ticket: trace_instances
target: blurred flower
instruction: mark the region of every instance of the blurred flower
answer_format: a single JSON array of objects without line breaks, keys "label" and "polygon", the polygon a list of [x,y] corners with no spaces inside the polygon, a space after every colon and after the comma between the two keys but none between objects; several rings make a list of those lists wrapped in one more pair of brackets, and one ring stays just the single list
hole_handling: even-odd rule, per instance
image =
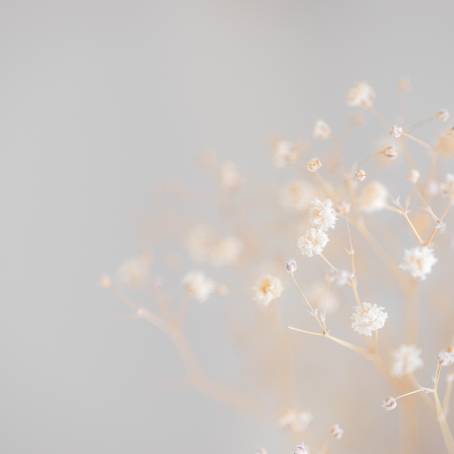
[{"label": "blurred flower", "polygon": [[143,255],[138,257],[130,259],[124,262],[120,267],[117,272],[117,276],[120,284],[125,286],[134,288],[143,286],[149,277],[149,273],[150,259],[148,255]]},{"label": "blurred flower", "polygon": [[281,195],[281,202],[284,208],[299,211],[307,208],[314,196],[314,189],[310,184],[300,180],[291,182],[285,186],[282,190]]},{"label": "blurred flower", "polygon": [[298,157],[297,147],[292,143],[288,141],[283,140],[279,140],[275,142],[273,149],[273,162],[276,168],[283,168],[296,161]]},{"label": "blurred flower", "polygon": [[360,82],[350,89],[347,96],[347,105],[353,107],[360,107],[366,109],[371,109],[376,96],[374,89],[366,82]]},{"label": "blurred flower", "polygon": [[445,197],[449,198],[450,202],[454,205],[454,175],[452,174],[447,174],[445,178],[445,180],[440,186],[441,194]]},{"label": "blurred flower", "polygon": [[390,397],[383,401],[382,406],[386,411],[390,411],[394,410],[397,406],[397,401],[394,397]]},{"label": "blurred flower", "polygon": [[425,246],[417,247],[410,249],[405,250],[404,255],[403,262],[400,266],[401,269],[410,273],[413,277],[418,279],[425,280],[428,274],[430,274],[433,266],[437,261],[436,257],[434,256],[433,249]]},{"label": "blurred flower", "polygon": [[337,215],[332,202],[329,198],[321,202],[319,199],[314,199],[311,203],[310,214],[311,224],[315,227],[325,231],[329,229],[334,229],[337,219]]},{"label": "blurred flower", "polygon": [[394,359],[391,371],[391,374],[396,377],[401,377],[408,374],[411,374],[423,366],[423,362],[421,358],[421,350],[412,345],[402,345],[393,353]]},{"label": "blurred flower", "polygon": [[331,435],[336,439],[341,439],[344,433],[344,430],[338,425],[340,424],[335,424],[331,427],[330,431]]},{"label": "blurred flower", "polygon": [[353,330],[362,335],[367,336],[371,336],[373,332],[383,328],[388,317],[388,315],[383,307],[367,302],[365,302],[356,306],[351,318]]},{"label": "blurred flower", "polygon": [[381,210],[385,207],[387,202],[388,192],[385,186],[377,181],[373,181],[363,188],[359,196],[358,202],[360,207],[363,211],[368,213],[377,211]]},{"label": "blurred flower", "polygon": [[222,187],[228,190],[232,190],[236,189],[240,186],[241,182],[241,177],[236,165],[232,161],[227,161],[222,163],[220,167],[220,179]]},{"label": "blurred flower", "polygon": [[294,454],[309,454],[309,450],[305,444],[304,443],[300,443],[295,449]]},{"label": "blurred flower", "polygon": [[294,432],[299,433],[304,431],[307,429],[313,418],[312,414],[306,411],[298,412],[293,410],[289,410],[280,418],[279,423],[282,428],[290,429]]},{"label": "blurred flower", "polygon": [[331,134],[331,129],[326,122],[322,120],[318,120],[315,124],[313,131],[313,135],[314,139],[321,140],[326,140],[330,138]]},{"label": "blurred flower", "polygon": [[183,279],[183,284],[189,296],[201,302],[205,302],[210,296],[216,288],[216,283],[207,277],[206,277],[204,273],[200,271],[194,271],[187,273]]},{"label": "blurred flower", "polygon": [[448,366],[454,364],[454,348],[449,346],[446,350],[442,351],[438,354],[438,360],[442,366]]},{"label": "blurred flower", "polygon": [[274,276],[270,275],[266,275],[259,280],[254,288],[255,300],[259,303],[266,306],[272,301],[280,297],[283,292],[283,288],[282,283],[280,279]]},{"label": "blurred flower", "polygon": [[322,162],[317,158],[313,158],[307,162],[306,167],[306,168],[309,172],[314,173],[318,171],[322,166]]},{"label": "blurred flower", "polygon": [[329,314],[333,313],[338,309],[339,303],[338,299],[334,292],[325,284],[322,282],[318,282],[313,285],[310,290],[308,297],[312,304],[318,308],[324,313]]}]

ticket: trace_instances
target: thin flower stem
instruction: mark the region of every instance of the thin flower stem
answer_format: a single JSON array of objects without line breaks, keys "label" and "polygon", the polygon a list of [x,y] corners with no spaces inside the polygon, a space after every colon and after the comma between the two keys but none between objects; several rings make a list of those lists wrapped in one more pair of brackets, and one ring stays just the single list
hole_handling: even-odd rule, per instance
[{"label": "thin flower stem", "polygon": [[443,408],[445,416],[447,416],[449,408],[449,404],[451,397],[452,394],[453,380],[448,380],[444,396],[443,401]]},{"label": "thin flower stem", "polygon": [[288,329],[305,334],[322,337],[326,336],[323,333],[319,332],[310,331],[295,327],[292,326],[288,326]]},{"label": "thin flower stem", "polygon": [[417,230],[415,226],[409,217],[407,212],[401,209],[388,205],[386,208],[390,211],[398,214],[402,216],[405,220],[409,226],[411,230],[421,245],[424,244],[424,241]]},{"label": "thin flower stem", "polygon": [[338,269],[328,260],[324,254],[321,253],[319,254],[323,261],[329,266],[332,271],[337,271]]},{"label": "thin flower stem", "polygon": [[294,275],[294,273],[290,273],[291,275],[292,280],[297,288],[303,299],[309,308],[312,313],[314,312],[314,308],[311,304],[309,300],[306,296],[302,288],[296,279]]},{"label": "thin flower stem", "polygon": [[433,148],[431,145],[424,141],[405,131],[401,134],[405,137],[409,139],[418,144],[428,151],[432,152]]},{"label": "thin flower stem", "polygon": [[346,219],[347,228],[349,243],[350,251],[349,249],[349,254],[351,257],[351,269],[352,273],[351,286],[355,300],[358,305],[361,305],[361,300],[359,295],[358,286],[358,282],[356,273],[355,251],[353,247],[351,229],[348,221]]},{"label": "thin flower stem", "polygon": [[400,395],[395,397],[396,400],[398,400],[415,394],[423,392],[426,393],[430,391],[426,388],[420,388],[415,390],[414,390]]}]

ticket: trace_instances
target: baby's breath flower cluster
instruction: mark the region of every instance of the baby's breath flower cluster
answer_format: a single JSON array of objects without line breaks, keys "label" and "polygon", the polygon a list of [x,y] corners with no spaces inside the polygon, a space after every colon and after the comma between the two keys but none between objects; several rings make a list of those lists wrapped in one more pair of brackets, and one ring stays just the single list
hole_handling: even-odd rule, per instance
[{"label": "baby's breath flower cluster", "polygon": [[[162,219],[163,227],[152,233],[166,240],[146,242],[154,247],[120,264],[116,272],[101,275],[97,284],[123,301],[135,319],[148,323],[166,336],[183,362],[186,382],[198,392],[269,424],[288,438],[286,447],[279,451],[309,454],[308,441],[312,452],[327,454],[342,448],[345,427],[349,445],[342,452],[370,452],[369,437],[380,441],[383,452],[394,452],[396,448],[388,444],[387,433],[406,434],[418,428],[418,437],[439,437],[447,453],[454,454],[454,439],[449,414],[454,377],[454,310],[451,303],[454,235],[449,223],[454,200],[454,127],[448,109],[428,112],[421,121],[380,112],[381,96],[369,82],[355,82],[344,96],[346,106],[354,115],[347,128],[321,119],[305,127],[298,139],[279,138],[269,145],[268,163],[275,176],[257,185],[257,175],[248,175],[241,163],[209,156],[203,160],[203,168],[215,176],[216,186],[209,188],[204,196],[220,201],[211,222],[183,218],[188,198],[182,197],[181,205],[174,208],[177,218]],[[231,347],[237,346],[245,363],[237,368],[238,387],[215,379],[216,354],[209,374],[190,343],[188,311],[197,311],[212,315],[219,309],[217,324],[225,318],[233,332]],[[350,138],[358,127],[371,123],[377,127],[356,155]],[[377,371],[377,380],[365,383],[354,361],[367,361]],[[382,409],[401,413],[399,430],[392,414],[378,427],[375,409],[383,398]],[[416,421],[423,412],[430,413],[439,428],[439,434]],[[318,439],[318,423],[329,417],[340,422],[324,428],[325,438]],[[402,78],[395,87],[400,96],[409,96],[411,83]],[[365,436],[348,428],[358,426],[358,416],[363,420],[361,427],[374,427]],[[321,401],[314,414],[302,409],[316,398]],[[401,399],[420,399],[421,406],[401,405]],[[431,123],[437,131],[435,138],[424,127]],[[196,331],[201,337],[207,324],[199,322]],[[420,447],[403,440],[410,453]],[[172,231],[172,253],[165,252]],[[201,197],[197,202],[204,209],[207,202]],[[420,385],[433,375],[431,384]],[[268,454],[264,447],[255,454]],[[257,439],[255,447],[267,444]],[[432,452],[441,452],[437,444]],[[200,306],[189,302],[207,303]]]}]

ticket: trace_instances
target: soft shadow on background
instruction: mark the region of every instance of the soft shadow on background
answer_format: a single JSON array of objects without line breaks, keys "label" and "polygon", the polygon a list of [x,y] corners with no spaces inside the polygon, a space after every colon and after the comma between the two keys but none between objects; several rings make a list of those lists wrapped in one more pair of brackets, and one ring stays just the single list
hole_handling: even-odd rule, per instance
[{"label": "soft shadow on background", "polygon": [[[376,88],[383,110],[395,111],[395,100],[387,96],[401,76],[411,78],[415,92],[406,108],[422,115],[453,105],[452,20],[454,9],[452,2],[270,1],[10,1],[0,1],[0,145],[1,255],[0,380],[0,451],[6,453],[163,453],[252,453],[263,444],[272,452],[283,452],[281,441],[270,427],[238,415],[180,385],[181,365],[167,341],[149,326],[129,319],[123,307],[96,286],[99,273],[115,269],[124,259],[140,251],[140,222],[161,202],[154,188],[165,182],[181,181],[196,190],[202,183],[193,163],[201,151],[216,150],[222,157],[234,160],[250,172],[260,171],[274,135],[294,137],[306,132],[320,115],[333,124],[343,118],[345,92],[355,81],[366,79]],[[235,352],[226,347],[221,335],[200,350],[208,365],[215,357],[223,371],[235,366]],[[210,314],[200,311],[196,324],[210,323]]]}]

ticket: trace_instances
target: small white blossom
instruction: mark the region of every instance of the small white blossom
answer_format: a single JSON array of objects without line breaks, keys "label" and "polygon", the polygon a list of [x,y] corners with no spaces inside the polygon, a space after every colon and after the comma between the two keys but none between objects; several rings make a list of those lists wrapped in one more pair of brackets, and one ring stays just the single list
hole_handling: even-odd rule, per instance
[{"label": "small white blossom", "polygon": [[401,126],[395,125],[393,126],[392,127],[390,133],[395,139],[399,139],[402,135],[403,133],[403,129]]},{"label": "small white blossom", "polygon": [[235,163],[230,161],[225,161],[227,162],[222,163],[220,167],[220,178],[221,186],[228,190],[235,190],[240,186],[241,182],[241,177],[239,172]]},{"label": "small white blossom", "polygon": [[423,366],[423,362],[421,358],[421,350],[412,345],[401,345],[393,354],[394,359],[391,371],[391,374],[396,377],[401,377],[405,375],[414,373],[415,371]]},{"label": "small white blossom", "polygon": [[315,124],[313,131],[313,135],[314,139],[322,140],[326,140],[330,138],[332,131],[331,133],[331,129],[329,126],[326,122],[322,120],[318,120]]},{"label": "small white blossom", "polygon": [[353,107],[360,107],[364,109],[371,109],[376,96],[374,89],[366,82],[360,82],[350,89],[347,96],[347,105]]},{"label": "small white blossom", "polygon": [[317,158],[313,158],[307,162],[306,167],[306,168],[309,172],[314,173],[318,171],[322,166],[322,162]]},{"label": "small white blossom", "polygon": [[312,421],[313,417],[311,413],[307,411],[302,411],[300,412],[292,410],[289,410],[280,418],[279,423],[282,428],[289,429],[296,433],[300,433],[305,431],[308,427]]},{"label": "small white blossom", "polygon": [[409,173],[408,178],[409,182],[415,184],[419,181],[420,177],[420,172],[416,169],[411,169]]},{"label": "small white blossom", "polygon": [[256,453],[257,454],[268,454],[267,450],[263,448],[259,449]]},{"label": "small white blossom", "polygon": [[284,140],[279,140],[275,142],[273,149],[273,162],[276,168],[283,168],[296,161],[298,156],[297,150],[296,146],[292,143],[288,141]]},{"label": "small white blossom", "polygon": [[360,182],[364,181],[367,175],[364,169],[357,169],[354,174],[354,178],[358,181]]},{"label": "small white blossom", "polygon": [[323,230],[314,228],[309,228],[303,235],[299,237],[297,244],[300,251],[303,256],[312,257],[315,255],[320,255],[323,251],[329,240],[328,236]]},{"label": "small white blossom", "polygon": [[283,292],[283,288],[282,283],[280,279],[274,276],[270,275],[265,275],[259,280],[254,288],[254,299],[259,303],[266,306],[272,301],[280,297]]},{"label": "small white blossom", "polygon": [[330,431],[331,435],[336,439],[338,440],[341,439],[344,433],[344,430],[338,425],[340,424],[335,424],[331,427]]},{"label": "small white blossom", "polygon": [[418,279],[425,280],[428,274],[430,274],[433,266],[437,261],[436,257],[434,256],[433,249],[425,246],[417,247],[410,249],[405,250],[402,264],[400,266],[401,269],[410,273],[413,277]]},{"label": "small white blossom", "polygon": [[397,158],[398,156],[398,150],[396,146],[397,145],[392,144],[386,146],[379,151],[379,155],[380,154],[386,158],[393,160]]},{"label": "small white blossom", "polygon": [[382,406],[386,411],[390,411],[394,410],[397,406],[397,401],[394,397],[390,397],[383,401]]},{"label": "small white blossom", "polygon": [[281,202],[283,207],[290,210],[298,211],[303,210],[309,206],[310,202],[314,196],[314,188],[310,184],[303,181],[293,181],[288,184],[282,189],[281,196]]},{"label": "small white blossom", "polygon": [[356,306],[354,312],[351,317],[353,330],[362,335],[367,336],[371,336],[373,332],[383,328],[388,317],[388,315],[384,308],[375,304],[365,302],[360,305]]},{"label": "small white blossom", "polygon": [[210,296],[216,288],[216,284],[210,278],[206,277],[204,273],[200,271],[193,271],[186,274],[183,279],[183,284],[189,296],[201,302],[205,302]]},{"label": "small white blossom", "polygon": [[311,224],[315,227],[326,231],[329,229],[334,229],[337,219],[337,215],[332,202],[329,198],[321,202],[319,199],[314,199],[311,203],[310,214],[310,218]]},{"label": "small white blossom", "polygon": [[438,355],[438,360],[442,366],[449,366],[453,364],[454,364],[454,349],[453,347],[449,347],[445,350],[441,351]]},{"label": "small white blossom", "polygon": [[365,212],[369,213],[381,210],[386,206],[388,196],[388,192],[385,186],[377,181],[373,181],[364,187],[359,196],[358,202],[361,209]]},{"label": "small white blossom", "polygon": [[303,443],[302,443],[295,447],[295,449],[294,454],[309,454],[309,450],[307,446]]},{"label": "small white blossom", "polygon": [[286,263],[286,269],[288,273],[292,274],[296,272],[297,270],[297,263],[293,258]]}]

